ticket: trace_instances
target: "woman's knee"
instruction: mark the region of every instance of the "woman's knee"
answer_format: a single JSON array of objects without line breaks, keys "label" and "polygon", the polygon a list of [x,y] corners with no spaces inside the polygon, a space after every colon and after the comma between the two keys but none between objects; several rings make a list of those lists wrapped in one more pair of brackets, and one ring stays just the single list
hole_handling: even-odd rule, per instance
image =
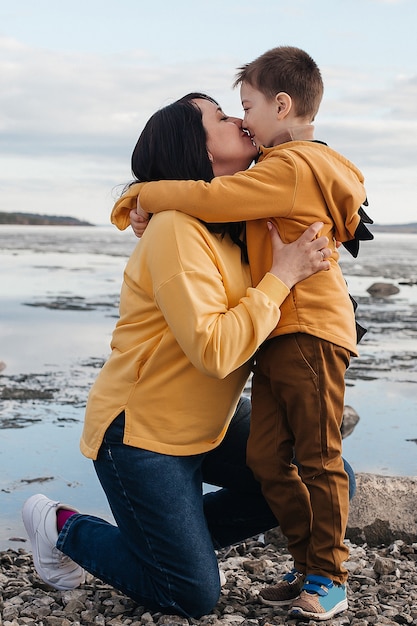
[{"label": "woman's knee", "polygon": [[183,614],[196,619],[200,618],[204,615],[212,613],[213,609],[219,600],[221,587],[218,576],[215,578],[208,578],[186,585],[182,594],[177,600],[177,604]]}]

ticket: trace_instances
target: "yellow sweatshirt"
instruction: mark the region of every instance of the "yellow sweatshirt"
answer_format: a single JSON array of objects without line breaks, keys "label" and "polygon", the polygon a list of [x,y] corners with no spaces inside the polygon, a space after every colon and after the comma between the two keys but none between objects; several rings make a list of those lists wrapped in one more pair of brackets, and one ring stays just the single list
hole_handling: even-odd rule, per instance
[{"label": "yellow sweatshirt", "polygon": [[[358,210],[366,198],[362,174],[351,162],[324,144],[307,141],[290,141],[271,148],[264,148],[257,164],[249,169],[231,176],[216,177],[209,183],[201,181],[161,181],[132,186],[127,197],[123,197],[113,210],[114,219],[123,214],[128,217],[128,210],[136,207],[134,196],[140,193],[141,206],[151,214],[170,209],[177,209],[209,222],[222,222],[247,220],[247,242],[253,285],[258,282],[271,265],[271,245],[265,217],[274,222],[284,242],[294,241],[315,220],[325,222],[321,234],[342,242],[351,241],[361,220]],[[320,272],[295,285],[281,308],[281,319],[271,336],[299,332],[308,333],[344,347],[357,355],[354,313],[343,276],[338,264],[339,254],[334,250],[331,260],[331,269],[327,272]]]},{"label": "yellow sweatshirt", "polygon": [[[154,217],[127,263],[120,298],[120,317],[112,336],[110,356],[89,393],[80,450],[89,458],[96,458],[105,431],[116,416],[124,409],[126,416],[124,442],[129,445],[171,455],[192,455],[210,450],[221,442],[250,371],[249,361],[256,350],[276,325],[280,315],[280,306],[290,290],[272,274],[268,274],[252,289],[248,265],[242,265],[240,249],[227,237],[211,234],[201,222],[180,212],[170,211]],[[113,218],[120,229],[127,225],[126,220]]]}]

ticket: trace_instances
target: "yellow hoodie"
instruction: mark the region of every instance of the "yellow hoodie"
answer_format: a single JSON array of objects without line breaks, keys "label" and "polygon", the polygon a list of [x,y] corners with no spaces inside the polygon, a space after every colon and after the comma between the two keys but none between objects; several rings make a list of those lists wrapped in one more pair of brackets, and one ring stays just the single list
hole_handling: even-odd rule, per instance
[{"label": "yellow hoodie", "polygon": [[[182,213],[171,211],[154,217],[127,263],[120,298],[120,317],[113,334],[111,344],[112,352],[89,393],[80,450],[88,457],[95,459],[106,430],[115,417],[124,409],[126,416],[124,442],[129,445],[171,455],[192,455],[210,450],[221,442],[250,371],[249,359],[277,324],[280,314],[280,306],[289,293],[288,288],[272,274],[268,274],[252,289],[248,265],[242,264],[240,249],[227,237],[211,234],[201,222]],[[112,217],[120,229],[128,225],[122,211],[121,218]]]},{"label": "yellow hoodie", "polygon": [[[159,181],[133,186],[129,191],[129,196],[122,197],[113,210],[113,219],[128,219],[129,210],[136,207],[135,196],[140,193],[140,205],[151,214],[170,209],[177,209],[209,222],[223,222],[247,220],[247,242],[253,285],[258,282],[271,265],[272,252],[266,217],[274,222],[283,241],[290,242],[298,238],[310,224],[316,221],[325,222],[321,234],[342,242],[353,241],[361,224],[360,207],[366,200],[362,174],[350,161],[324,144],[310,141],[290,141],[271,148],[264,148],[257,164],[249,169],[231,176],[216,177],[209,183],[201,181]],[[357,355],[354,311],[342,273],[338,264],[339,254],[334,250],[331,260],[331,269],[327,272],[320,272],[294,286],[281,308],[281,319],[271,336],[300,332],[311,334],[348,349],[353,355]]]}]

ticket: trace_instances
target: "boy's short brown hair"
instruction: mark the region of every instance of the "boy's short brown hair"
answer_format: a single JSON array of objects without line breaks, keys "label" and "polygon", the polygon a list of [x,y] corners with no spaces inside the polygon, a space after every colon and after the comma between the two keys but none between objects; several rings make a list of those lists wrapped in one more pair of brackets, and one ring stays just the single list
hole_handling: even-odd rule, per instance
[{"label": "boy's short brown hair", "polygon": [[319,108],[323,93],[323,83],[320,71],[314,60],[304,51],[298,48],[289,46],[280,46],[266,52],[251,62],[246,64],[239,68],[233,86],[236,87],[243,82],[246,82],[259,91],[268,99],[273,99],[278,92],[286,92],[293,99],[296,115],[303,117],[308,117],[313,120]]}]

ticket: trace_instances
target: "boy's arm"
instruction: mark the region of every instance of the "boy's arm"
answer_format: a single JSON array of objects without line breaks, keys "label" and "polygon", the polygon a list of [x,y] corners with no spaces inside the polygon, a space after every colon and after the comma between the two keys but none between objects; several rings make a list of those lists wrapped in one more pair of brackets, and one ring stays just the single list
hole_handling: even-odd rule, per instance
[{"label": "boy's arm", "polygon": [[[112,222],[122,230],[131,225],[137,237],[141,237],[146,229],[149,219],[149,211],[146,211],[139,202],[139,193],[145,184],[138,183],[131,186],[115,205],[112,214]],[[277,144],[285,143],[291,141],[311,141],[314,137],[314,126],[310,124],[305,124],[289,128],[282,132],[277,141]],[[212,206],[205,220],[206,208],[200,207],[204,213],[200,216],[196,212],[188,211],[182,207],[178,206],[178,200],[173,201],[169,197],[168,205],[163,208],[152,210],[152,212],[157,212],[171,208],[178,209],[209,222],[213,220]],[[268,217],[273,215],[265,211],[261,211],[259,216],[251,217],[253,213],[251,206],[250,211],[250,217],[246,218],[237,216],[236,218],[232,213],[230,218],[225,218],[222,215],[214,221],[240,221],[244,219],[255,219],[258,217]],[[271,190],[273,195],[278,192],[278,186],[274,186]],[[140,217],[139,219],[133,212],[137,210]],[[282,206],[283,200],[281,197],[280,204]],[[262,184],[261,178],[257,181]],[[250,173],[251,177],[253,173],[251,169]],[[256,174],[259,174],[258,170],[255,170]],[[238,198],[240,204],[242,198]],[[137,198],[137,207],[136,205],[135,198]]]},{"label": "boy's arm", "polygon": [[279,154],[275,152],[269,154],[265,159],[248,170],[229,176],[216,177],[209,183],[202,181],[159,181],[146,183],[140,191],[140,205],[145,211],[155,213],[166,210],[175,209],[208,222],[228,222],[266,218],[272,216],[287,216],[291,212],[295,188],[297,183],[296,170],[292,157],[287,153]]},{"label": "boy's arm", "polygon": [[130,213],[132,210],[136,210],[138,196],[143,185],[141,182],[130,186],[128,189],[115,204],[112,210],[111,217],[111,223],[117,226],[121,230],[125,230],[131,223]]}]

